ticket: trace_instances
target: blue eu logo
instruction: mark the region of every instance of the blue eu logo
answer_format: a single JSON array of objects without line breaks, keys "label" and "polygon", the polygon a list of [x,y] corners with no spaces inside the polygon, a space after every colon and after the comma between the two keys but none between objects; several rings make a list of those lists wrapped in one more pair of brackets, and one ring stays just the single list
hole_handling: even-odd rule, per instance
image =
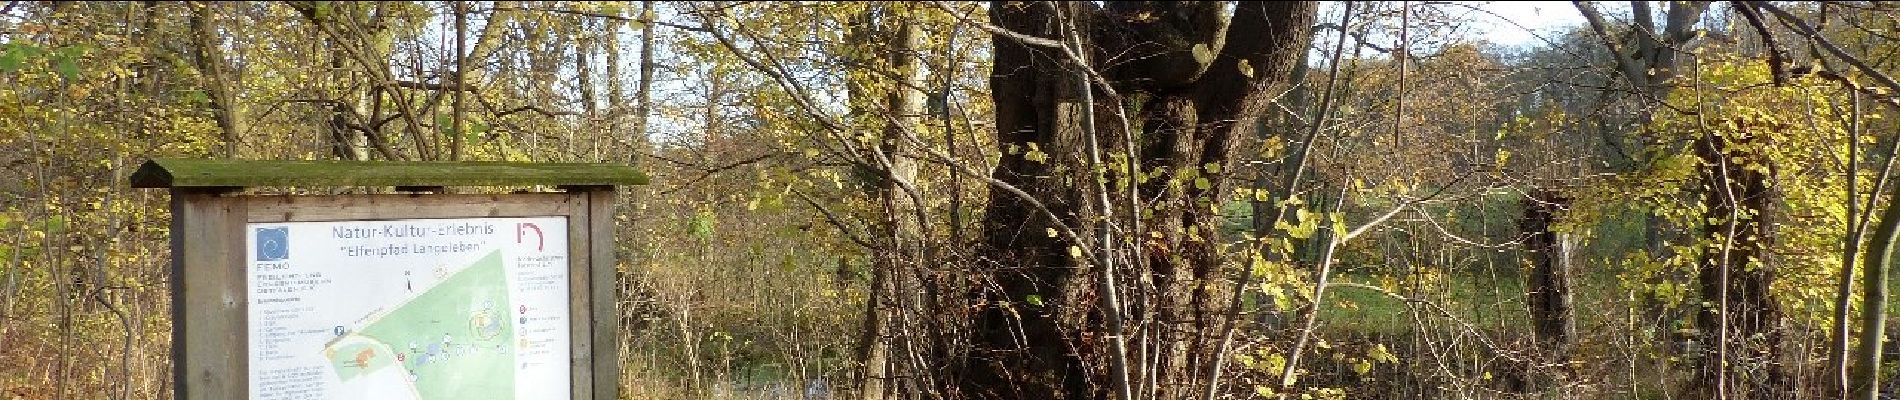
[{"label": "blue eu logo", "polygon": [[256,252],[258,261],[281,261],[288,258],[288,227],[278,227],[276,228],[257,228],[256,233]]}]

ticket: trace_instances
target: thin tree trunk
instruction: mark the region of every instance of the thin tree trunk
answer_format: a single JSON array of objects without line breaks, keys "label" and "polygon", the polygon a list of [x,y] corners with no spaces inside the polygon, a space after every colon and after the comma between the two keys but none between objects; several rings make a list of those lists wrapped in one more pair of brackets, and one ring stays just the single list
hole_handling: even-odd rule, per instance
[{"label": "thin tree trunk", "polygon": [[[605,76],[608,93],[606,97],[607,121],[607,135],[611,138],[628,138],[626,117],[628,113],[625,102],[624,81],[621,74],[620,35],[623,22],[619,20],[605,21]],[[624,297],[620,308],[622,312],[620,333],[616,344],[624,358],[633,348],[633,334],[636,330],[634,308]],[[628,206],[623,206],[622,211],[637,210],[644,197],[640,189],[629,187],[624,198]],[[615,277],[618,287],[629,288],[635,285],[633,277],[627,269],[616,269]],[[640,143],[630,140],[624,158],[631,165],[640,153]],[[629,263],[636,266],[643,262],[644,249],[636,247],[629,255]],[[615,378],[625,394],[634,377],[627,373]],[[603,159],[599,162],[609,162]]]},{"label": "thin tree trunk", "polygon": [[[1856,366],[1853,377],[1852,400],[1877,400],[1880,391],[1879,382],[1888,296],[1887,290],[1888,274],[1893,262],[1896,239],[1900,232],[1900,202],[1890,202],[1880,218],[1867,249],[1865,272],[1863,276],[1863,296],[1859,345],[1855,354]],[[1900,186],[1895,186],[1895,193],[1900,192]],[[1896,194],[1893,198],[1900,199],[1900,194]]]},{"label": "thin tree trunk", "polygon": [[[890,274],[880,270],[889,263],[881,261],[873,269],[862,329],[860,329],[858,355],[858,398],[864,400],[881,400],[886,398],[891,373],[889,360],[888,321],[887,314],[890,307],[886,304],[894,294],[890,287]],[[887,254],[877,256],[881,259],[891,256]]]},{"label": "thin tree trunk", "polygon": [[203,87],[209,95],[208,99],[214,114],[214,118],[222,133],[225,157],[234,157],[244,129],[232,87],[236,85],[238,77],[230,76],[226,57],[214,25],[216,16],[213,9],[222,3],[193,2],[190,20],[195,58]]},{"label": "thin tree trunk", "polygon": [[1096,262],[1097,289],[1102,309],[1098,311],[1105,322],[1110,347],[1107,361],[1110,365],[1110,387],[1117,400],[1132,400],[1127,346],[1125,336],[1128,332],[1124,325],[1123,314],[1117,280],[1116,263],[1117,253],[1114,236],[1115,222],[1111,192],[1108,188],[1107,168],[1102,159],[1101,135],[1096,126],[1094,84],[1089,75],[1088,48],[1084,47],[1079,15],[1072,14],[1065,33],[1070,51],[1081,58],[1073,61],[1074,83],[1080,86],[1075,90],[1080,95],[1079,114],[1088,161],[1087,166],[1092,174],[1099,225],[1095,233],[1099,258]]},{"label": "thin tree trunk", "polygon": [[[329,138],[332,153],[341,160],[361,160],[369,158],[362,150],[368,139],[369,135],[357,132],[350,126],[350,117],[354,112],[354,101],[347,101],[341,98],[330,98],[327,114],[328,120],[326,128]],[[333,87],[343,86],[339,84],[348,73],[344,71],[344,59],[340,49],[332,46],[328,67],[324,74],[329,77],[326,84],[331,87],[329,93],[335,93]],[[395,159],[392,153],[383,153],[387,159]],[[358,143],[359,138],[365,139],[365,143]],[[326,39],[327,42],[334,43],[334,39]],[[387,148],[379,143],[377,148]]]},{"label": "thin tree trunk", "polygon": [[[616,20],[604,21],[605,31],[603,48],[605,60],[604,67],[604,79],[607,91],[605,101],[607,132],[610,138],[626,138],[626,117],[624,81],[621,74],[620,33],[624,21]],[[633,155],[628,155],[630,161]]]},{"label": "thin tree trunk", "polygon": [[[869,272],[870,278],[854,359],[854,372],[857,380],[855,397],[864,400],[884,400],[890,375],[888,329],[888,310],[892,299],[889,289],[890,269],[894,267],[895,219],[892,215],[892,201],[882,196],[889,194],[883,189],[892,183],[892,177],[879,177],[878,189],[873,193],[883,212],[883,237],[870,240],[867,245],[874,254]],[[876,35],[873,9],[851,16],[845,35],[845,42],[857,56],[852,62],[873,66],[871,57],[865,55],[874,50],[873,39]],[[846,98],[851,115],[861,116],[876,113],[872,106],[875,96],[868,83],[856,79],[847,81]]]},{"label": "thin tree trunk", "polygon": [[590,28],[587,20],[580,21],[582,28],[577,34],[575,51],[576,57],[576,73],[582,111],[581,132],[588,134],[588,140],[592,145],[593,161],[599,162],[601,135],[596,132],[600,125],[600,117],[596,86],[597,79],[595,75],[595,53],[598,49],[597,29]]},{"label": "thin tree trunk", "polygon": [[453,3],[453,7],[455,30],[455,56],[456,64],[454,74],[455,81],[452,96],[452,123],[449,161],[461,161],[464,146],[465,128],[465,116],[464,93],[468,91],[466,78],[467,62],[467,19],[468,7],[465,1],[458,0]]},{"label": "thin tree trunk", "polygon": [[[921,365],[899,371],[900,363],[892,361],[893,333],[901,313],[912,311],[919,283],[911,281],[905,273],[913,263],[921,227],[909,222],[915,210],[908,189],[914,187],[917,167],[904,138],[921,128],[925,112],[922,88],[925,84],[916,51],[921,45],[921,32],[914,22],[900,15],[886,15],[881,22],[869,15],[859,16],[853,27],[854,43],[869,50],[875,38],[889,37],[882,56],[899,82],[887,86],[883,108],[885,127],[875,160],[884,170],[876,193],[883,205],[886,240],[873,268],[873,289],[887,295],[872,299],[867,311],[860,357],[863,379],[859,395],[863,400],[883,399],[899,390],[896,376],[911,376],[922,372]],[[872,98],[877,93],[869,87],[858,87],[854,95]],[[906,354],[914,354],[918,349],[905,346]],[[895,7],[884,11],[897,14]]]},{"label": "thin tree trunk", "polygon": [[653,49],[654,43],[654,1],[641,1],[641,20],[643,24],[641,38],[639,78],[636,90],[635,130],[632,134],[633,147],[630,162],[637,167],[642,165],[641,154],[648,149],[649,119],[651,112],[651,86],[654,75]]},{"label": "thin tree trunk", "polygon": [[1848,153],[1846,165],[1846,201],[1847,209],[1845,226],[1848,232],[1843,244],[1842,264],[1837,286],[1828,356],[1828,371],[1831,388],[1835,394],[1843,398],[1851,393],[1851,381],[1849,365],[1850,311],[1853,285],[1864,228],[1858,219],[1861,215],[1858,190],[1859,148],[1861,113],[1860,94],[1856,91],[1851,95],[1848,140]]}]

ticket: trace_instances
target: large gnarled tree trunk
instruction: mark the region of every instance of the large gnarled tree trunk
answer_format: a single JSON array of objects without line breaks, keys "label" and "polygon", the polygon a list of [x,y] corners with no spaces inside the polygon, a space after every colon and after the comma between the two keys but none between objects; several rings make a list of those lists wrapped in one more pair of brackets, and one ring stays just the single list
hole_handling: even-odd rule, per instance
[{"label": "large gnarled tree trunk", "polygon": [[[1194,398],[1200,372],[1213,362],[1231,282],[1221,267],[1216,206],[1232,186],[1226,174],[1243,135],[1285,86],[1289,69],[1307,45],[1316,5],[1309,2],[1241,2],[1228,18],[1222,2],[1160,2],[1056,3],[996,2],[989,9],[994,24],[1021,34],[1079,44],[1088,68],[1103,75],[1115,93],[1093,84],[1093,110],[1086,110],[1081,91],[1085,76],[1060,49],[1029,44],[1001,35],[996,36],[992,85],[999,145],[1020,150],[1001,159],[992,177],[1022,189],[1049,210],[1000,190],[992,194],[983,225],[988,258],[978,261],[982,292],[968,360],[960,363],[964,395],[979,398],[1034,399],[1106,399],[1110,392],[1111,335],[1131,335],[1107,329],[1091,261],[1072,256],[1072,246],[1106,251],[1049,233],[1051,213],[1086,239],[1095,236],[1101,218],[1130,221],[1126,198],[1141,198],[1141,231],[1116,234],[1142,246],[1145,260],[1133,257],[1131,242],[1119,243],[1112,256],[1129,273],[1118,277],[1131,301],[1122,316],[1154,316],[1135,321],[1151,331],[1149,346],[1129,350],[1139,364],[1130,381],[1159,383],[1148,387],[1159,399]],[[1124,199],[1104,213],[1084,147],[1091,132],[1107,154],[1110,198]],[[1136,181],[1138,196],[1125,193],[1127,147],[1147,177]],[[1128,117],[1138,131],[1129,133],[1116,115],[1126,105],[1138,111]],[[1085,129],[1084,116],[1093,116],[1095,132]]]}]

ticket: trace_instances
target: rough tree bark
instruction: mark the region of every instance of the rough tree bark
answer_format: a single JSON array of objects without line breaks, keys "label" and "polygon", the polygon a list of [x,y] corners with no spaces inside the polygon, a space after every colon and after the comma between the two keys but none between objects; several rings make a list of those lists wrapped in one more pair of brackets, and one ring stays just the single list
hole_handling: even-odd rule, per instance
[{"label": "rough tree bark", "polygon": [[858,398],[869,400],[884,399],[901,390],[895,377],[916,375],[916,371],[902,367],[907,364],[891,359],[916,350],[897,339],[897,332],[905,332],[900,313],[921,314],[914,311],[918,282],[908,279],[916,266],[921,227],[911,216],[917,211],[911,190],[915,185],[918,166],[905,141],[906,133],[921,129],[924,112],[924,75],[915,51],[922,47],[921,29],[898,7],[868,9],[852,25],[851,40],[865,52],[861,61],[886,69],[898,82],[877,87],[853,86],[852,95],[865,98],[882,97],[882,111],[864,116],[885,126],[879,145],[875,149],[875,160],[883,171],[876,187],[876,197],[881,202],[884,230],[879,254],[872,269],[871,303],[867,306],[859,351],[862,382]]},{"label": "rough tree bark", "polygon": [[1542,355],[1546,364],[1559,365],[1568,361],[1568,351],[1575,334],[1574,311],[1572,297],[1571,243],[1565,235],[1554,230],[1558,214],[1567,202],[1557,192],[1547,189],[1533,189],[1526,200],[1525,213],[1519,224],[1523,236],[1522,244],[1528,255],[1529,267],[1528,301],[1536,339],[1545,351]]},{"label": "rough tree bark", "polygon": [[[1048,157],[1004,156],[991,177],[1022,189],[1087,238],[1100,218],[1123,218],[1093,204],[1095,173],[1087,168],[1083,115],[1093,114],[1101,149],[1134,148],[1148,178],[1134,180],[1142,199],[1155,199],[1141,219],[1149,232],[1128,235],[1145,247],[1146,260],[1127,260],[1129,252],[1104,250],[1130,271],[1121,281],[1152,280],[1153,286],[1129,286],[1130,297],[1149,296],[1152,310],[1132,305],[1125,315],[1156,314],[1148,327],[1156,332],[1149,361],[1157,399],[1195,398],[1196,374],[1212,362],[1230,284],[1217,247],[1219,214],[1210,208],[1232,187],[1226,176],[1238,142],[1285,86],[1289,69],[1307,44],[1316,6],[1310,2],[1241,2],[1227,18],[1223,2],[1037,2],[992,2],[990,20],[1004,29],[1038,38],[1080,41],[1092,70],[1100,73],[1118,97],[1096,84],[1094,112],[1082,111],[1079,75],[1061,49],[1028,43],[1004,34],[993,37],[995,53],[991,82],[1000,147],[1026,150],[1032,144]],[[1072,257],[1073,247],[1094,247],[1046,234],[1055,224],[1029,201],[1006,195],[992,195],[982,224],[986,259],[979,261],[980,309],[973,325],[972,349],[956,374],[967,397],[1008,399],[1076,399],[1109,397],[1109,335],[1128,335],[1106,329],[1089,261]],[[1116,117],[1125,106],[1140,110],[1129,119],[1139,129],[1130,136]],[[1129,183],[1128,174],[1110,163],[1109,189]],[[1084,32],[1081,38],[1066,37],[1069,31]]]},{"label": "rough tree bark", "polygon": [[[885,56],[891,71],[901,83],[890,88],[886,108],[890,116],[882,142],[876,151],[889,172],[879,187],[883,201],[893,249],[898,257],[886,273],[894,274],[889,281],[893,296],[895,312],[925,315],[917,308],[921,283],[915,279],[920,257],[921,235],[925,228],[921,222],[912,217],[918,210],[919,202],[914,198],[918,165],[903,132],[922,130],[925,103],[924,94],[920,89],[926,84],[917,51],[922,47],[922,32],[918,25],[900,11],[892,10],[899,13],[890,16],[890,47]],[[898,341],[894,339],[891,348],[907,354],[917,351],[910,340]],[[915,332],[894,312],[890,324],[897,328],[893,333]],[[909,368],[895,368],[893,372],[908,375],[917,375],[919,366],[910,364]]]}]

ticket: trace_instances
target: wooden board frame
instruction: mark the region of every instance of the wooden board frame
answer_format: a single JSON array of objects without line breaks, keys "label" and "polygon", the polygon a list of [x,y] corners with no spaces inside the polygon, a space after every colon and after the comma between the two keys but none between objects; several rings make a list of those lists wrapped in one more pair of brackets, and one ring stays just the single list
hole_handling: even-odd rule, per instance
[{"label": "wooden board frame", "polygon": [[570,321],[570,398],[577,400],[616,400],[618,396],[618,316],[615,293],[614,186],[571,186],[563,193],[288,196],[242,195],[216,188],[172,187],[172,264],[171,279],[174,398],[186,400],[249,399],[248,301],[246,271],[245,230],[248,223],[406,219],[505,217],[566,217],[568,221]]},{"label": "wooden board frame", "polygon": [[382,186],[412,187],[475,186],[511,186],[644,185],[649,178],[627,165],[592,163],[540,163],[461,161],[372,161],[290,160],[176,159],[159,158],[146,161],[129,179],[134,188],[352,186],[359,187]]}]

